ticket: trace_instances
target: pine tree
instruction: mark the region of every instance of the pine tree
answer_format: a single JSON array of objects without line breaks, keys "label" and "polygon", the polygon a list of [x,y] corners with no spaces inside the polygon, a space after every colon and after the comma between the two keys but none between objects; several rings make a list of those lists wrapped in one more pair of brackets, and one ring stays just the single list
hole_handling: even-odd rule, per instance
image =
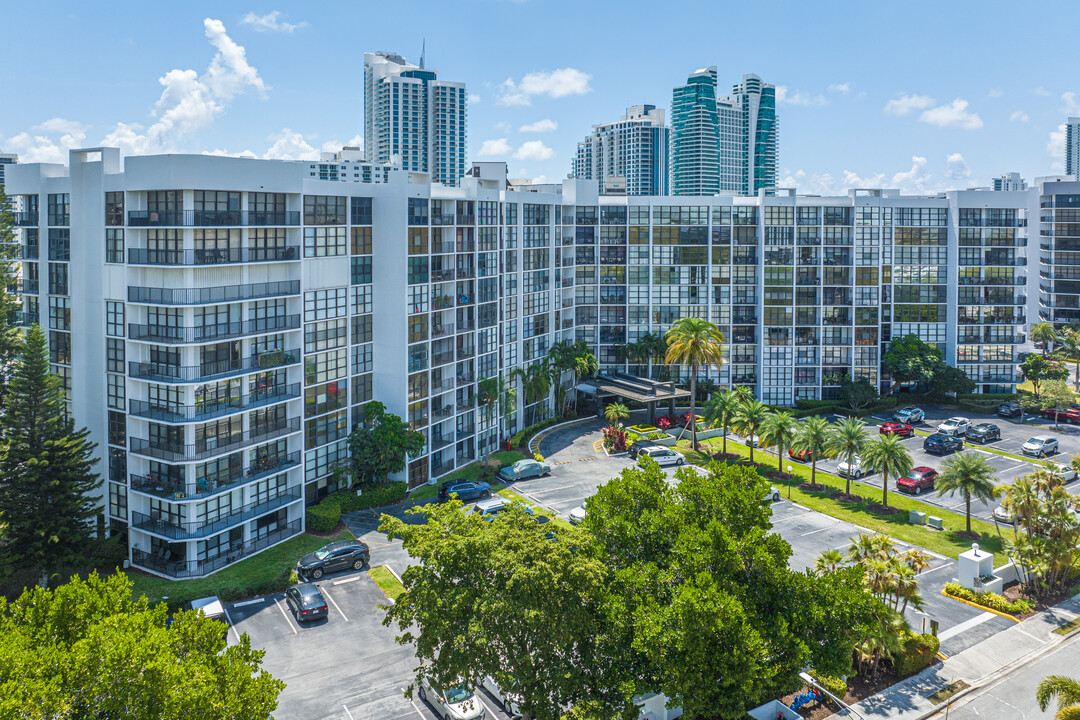
[{"label": "pine tree", "polygon": [[16,322],[16,314],[21,308],[19,296],[15,291],[18,280],[15,270],[15,264],[20,254],[15,235],[15,220],[8,197],[0,184],[0,402],[6,390],[8,373],[20,349],[21,334]]},{"label": "pine tree", "polygon": [[15,361],[0,423],[0,524],[4,528],[5,563],[10,570],[31,570],[44,586],[52,572],[75,565],[93,530],[92,520],[99,510],[93,492],[102,482],[93,467],[97,461],[87,428],[76,429],[67,415],[60,378],[50,373],[45,334],[35,325],[27,331],[21,351]]}]

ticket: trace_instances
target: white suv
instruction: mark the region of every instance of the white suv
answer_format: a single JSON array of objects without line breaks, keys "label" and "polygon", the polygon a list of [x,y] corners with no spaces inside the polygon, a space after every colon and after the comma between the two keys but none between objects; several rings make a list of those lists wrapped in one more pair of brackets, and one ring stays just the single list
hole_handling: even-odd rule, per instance
[{"label": "white suv", "polygon": [[865,474],[865,470],[861,467],[861,459],[856,455],[851,462],[845,461],[839,462],[837,468],[838,475],[842,477],[850,477],[854,479],[859,479]]},{"label": "white suv", "polygon": [[965,436],[971,425],[970,420],[963,417],[952,417],[940,424],[937,428],[937,432],[947,435],[954,436]]},{"label": "white suv", "polygon": [[1022,445],[1021,450],[1026,455],[1031,455],[1037,457],[1044,457],[1056,454],[1058,451],[1058,439],[1044,435],[1032,437]]},{"label": "white suv", "polygon": [[680,466],[685,463],[685,459],[683,455],[669,448],[661,446],[653,446],[639,450],[638,457],[648,457],[654,460],[661,466],[669,466],[671,465]]}]

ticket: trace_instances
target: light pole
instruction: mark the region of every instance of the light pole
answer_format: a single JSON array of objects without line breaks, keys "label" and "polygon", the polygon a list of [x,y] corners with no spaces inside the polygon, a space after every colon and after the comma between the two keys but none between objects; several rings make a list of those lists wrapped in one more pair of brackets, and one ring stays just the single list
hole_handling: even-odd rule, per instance
[{"label": "light pole", "polygon": [[791,476],[794,467],[789,464],[787,467],[787,472],[789,476],[787,482],[788,500],[792,499],[791,498],[791,484],[793,479]]}]

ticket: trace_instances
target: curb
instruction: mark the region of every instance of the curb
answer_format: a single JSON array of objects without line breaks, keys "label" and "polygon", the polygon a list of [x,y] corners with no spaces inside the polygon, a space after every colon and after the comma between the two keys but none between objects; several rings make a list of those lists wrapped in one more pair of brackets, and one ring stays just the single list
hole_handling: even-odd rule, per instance
[{"label": "curb", "polygon": [[530,439],[527,448],[530,453],[539,452],[539,446],[541,442],[553,432],[564,427],[577,423],[584,422],[588,420],[599,419],[590,417],[588,418],[579,418],[554,425],[547,428],[539,432]]},{"label": "curb", "polygon": [[944,589],[940,592],[944,596],[975,608],[981,609],[1017,623],[1023,622],[1022,621],[1008,614],[980,604],[957,597],[948,593]]}]

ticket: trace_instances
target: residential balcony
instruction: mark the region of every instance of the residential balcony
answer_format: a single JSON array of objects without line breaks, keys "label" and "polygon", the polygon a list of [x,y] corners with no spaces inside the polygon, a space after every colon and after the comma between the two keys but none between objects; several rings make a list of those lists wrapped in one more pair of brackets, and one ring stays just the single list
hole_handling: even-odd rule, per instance
[{"label": "residential balcony", "polygon": [[455,438],[451,435],[446,436],[431,437],[430,451],[433,452],[453,444]]},{"label": "residential balcony", "polygon": [[167,406],[146,401],[133,399],[129,400],[129,414],[135,416],[167,423],[201,422],[228,415],[295,399],[301,396],[301,383],[294,383],[251,392],[246,396],[240,396],[190,405]]},{"label": "residential balcony", "polygon": [[254,434],[251,430],[220,438],[209,438],[194,444],[173,443],[165,441],[153,441],[143,438],[131,437],[129,443],[131,452],[141,455],[174,463],[199,461],[258,444],[300,431],[300,418],[290,418],[259,429]]},{"label": "residential balcony", "polygon": [[455,361],[454,352],[443,352],[432,355],[431,362],[432,367],[440,366]]},{"label": "residential balcony", "polygon": [[300,328],[300,315],[292,315],[239,322],[233,322],[199,326],[181,326],[153,325],[129,323],[128,328],[129,339],[137,341],[176,344],[213,342],[252,335],[267,334],[281,331],[296,330]]},{"label": "residential balcony", "polygon": [[128,263],[135,265],[172,266],[199,266],[246,263],[297,261],[302,257],[298,246],[281,246],[259,247],[255,246],[213,249],[164,249],[128,248]]},{"label": "residential balcony", "polygon": [[297,295],[300,293],[300,282],[296,280],[270,282],[200,288],[169,288],[128,286],[128,303],[164,305],[193,305],[223,303]]},{"label": "residential balcony", "polygon": [[235,227],[250,226],[255,227],[300,226],[300,211],[205,211],[187,210],[167,212],[156,212],[144,210],[128,211],[128,227]]},{"label": "residential balcony", "polygon": [[248,521],[302,499],[301,489],[297,487],[267,502],[250,504],[236,508],[228,515],[209,523],[187,522],[171,522],[163,518],[151,516],[137,511],[132,512],[132,528],[170,539],[183,540],[202,538],[215,534],[243,522]]},{"label": "residential balcony", "polygon": [[296,520],[261,537],[247,542],[239,542],[217,556],[206,560],[174,561],[137,549],[132,549],[132,562],[135,566],[176,579],[198,577],[207,575],[301,532],[302,524],[301,520]]},{"label": "residential balcony", "polygon": [[431,468],[431,477],[435,478],[448,473],[455,469],[455,464],[452,458],[433,465]]},{"label": "residential balcony", "polygon": [[452,323],[446,323],[431,327],[431,337],[442,337],[454,335],[455,331],[455,325]]},{"label": "residential balcony", "polygon": [[13,212],[15,227],[37,227],[39,224],[39,212]]},{"label": "residential balcony", "polygon": [[136,379],[167,383],[201,383],[300,363],[301,354],[298,348],[290,351],[272,350],[237,361],[221,361],[192,366],[180,366],[161,363],[128,362],[128,375]]},{"label": "residential balcony", "polygon": [[9,286],[9,291],[14,293],[25,294],[39,294],[39,281],[36,279],[31,279],[23,278],[21,283],[15,283]]},{"label": "residential balcony", "polygon": [[39,246],[35,245],[28,245],[24,244],[20,246],[18,256],[14,259],[29,260],[35,260],[39,259]]},{"label": "residential balcony", "polygon": [[430,215],[431,225],[436,226],[447,226],[454,225],[455,217],[454,213],[448,213],[434,214],[434,213]]},{"label": "residential balcony", "polygon": [[202,478],[190,484],[183,481],[173,481],[133,474],[129,475],[129,486],[132,491],[165,499],[190,501],[206,499],[222,493],[231,491],[244,484],[278,474],[300,465],[301,461],[301,453],[297,451],[290,454],[276,454],[254,462],[246,471],[229,476],[223,480],[211,480]]},{"label": "residential balcony", "polygon": [[40,324],[40,318],[39,313],[20,311],[16,312],[16,326],[27,327]]},{"label": "residential balcony", "polygon": [[459,373],[457,376],[457,386],[460,387],[471,384],[475,381],[475,373],[471,372],[466,373]]},{"label": "residential balcony", "polygon": [[454,280],[456,276],[455,270],[451,269],[441,269],[437,270],[432,270],[430,274],[432,282],[442,282],[452,280]]}]

